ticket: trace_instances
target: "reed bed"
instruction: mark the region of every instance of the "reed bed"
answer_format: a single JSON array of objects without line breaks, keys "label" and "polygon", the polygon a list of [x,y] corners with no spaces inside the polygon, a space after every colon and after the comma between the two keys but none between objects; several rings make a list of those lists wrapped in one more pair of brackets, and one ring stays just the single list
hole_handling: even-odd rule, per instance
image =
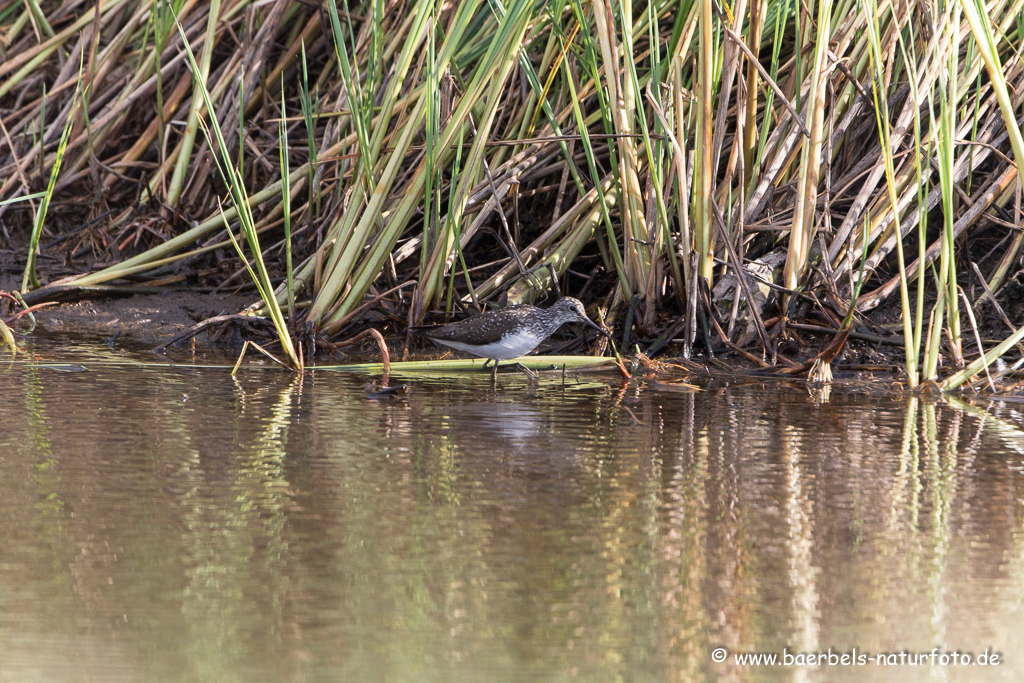
[{"label": "reed bed", "polygon": [[[1023,334],[1004,312],[1019,316],[1022,240],[1018,161],[1024,150],[1017,119],[1024,91],[1022,0],[943,4],[881,0],[633,2],[629,0],[472,1],[370,0],[358,3],[228,0],[126,0],[43,2],[0,1],[0,239],[24,262],[41,253],[60,256],[65,268],[25,272],[26,305],[104,286],[226,288],[255,285],[289,358],[292,333],[315,344],[375,326],[395,335],[463,309],[541,300],[555,287],[599,305],[606,319],[649,351],[675,342],[681,355],[733,346],[760,363],[805,369],[779,352],[800,324],[825,325],[840,340],[817,356],[827,366],[851,331],[894,337],[884,320],[900,320],[908,384],[936,381],[953,389],[1016,348]],[[237,232],[245,232],[250,255],[232,247]],[[971,322],[1006,319],[1002,322],[972,332]]]}]

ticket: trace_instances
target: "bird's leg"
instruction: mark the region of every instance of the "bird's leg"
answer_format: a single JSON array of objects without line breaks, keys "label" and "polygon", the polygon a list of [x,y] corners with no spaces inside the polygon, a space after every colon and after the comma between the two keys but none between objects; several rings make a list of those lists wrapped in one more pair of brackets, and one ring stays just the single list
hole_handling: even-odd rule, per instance
[{"label": "bird's leg", "polygon": [[527,375],[527,377],[533,380],[538,380],[538,375],[524,365],[518,362],[514,364],[517,369]]}]

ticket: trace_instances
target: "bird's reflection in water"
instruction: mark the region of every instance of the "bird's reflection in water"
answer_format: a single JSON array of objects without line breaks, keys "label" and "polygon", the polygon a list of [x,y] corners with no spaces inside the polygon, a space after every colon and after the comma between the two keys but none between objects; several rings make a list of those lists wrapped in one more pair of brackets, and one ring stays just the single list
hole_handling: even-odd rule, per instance
[{"label": "bird's reflection in water", "polygon": [[533,477],[576,478],[581,472],[581,451],[587,450],[588,436],[584,431],[577,432],[574,423],[553,418],[550,411],[544,411],[524,402],[506,400],[501,402],[454,405],[449,407],[446,433],[463,455],[467,463],[480,463],[501,464],[507,472]]}]

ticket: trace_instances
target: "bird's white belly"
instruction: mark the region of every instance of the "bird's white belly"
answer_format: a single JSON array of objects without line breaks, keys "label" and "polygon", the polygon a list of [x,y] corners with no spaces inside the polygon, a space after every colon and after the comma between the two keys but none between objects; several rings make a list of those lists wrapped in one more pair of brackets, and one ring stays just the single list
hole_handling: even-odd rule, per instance
[{"label": "bird's white belly", "polygon": [[508,360],[520,357],[531,352],[542,342],[544,337],[521,330],[514,334],[506,334],[499,341],[483,345],[472,345],[461,342],[435,339],[436,342],[458,350],[464,351],[485,358],[499,360]]}]

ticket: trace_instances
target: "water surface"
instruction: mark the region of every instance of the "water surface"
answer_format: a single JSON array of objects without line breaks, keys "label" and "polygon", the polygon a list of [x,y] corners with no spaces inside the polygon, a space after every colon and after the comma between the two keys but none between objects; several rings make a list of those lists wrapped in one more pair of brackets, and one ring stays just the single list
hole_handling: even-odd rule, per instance
[{"label": "water surface", "polygon": [[[36,339],[33,364],[17,363],[3,374],[4,399],[0,404],[0,681],[1024,681],[1024,416],[1017,404],[926,402],[837,386],[827,400],[798,385],[720,379],[696,393],[662,392],[608,375],[527,382],[521,375],[501,376],[495,390],[486,374],[410,379],[406,397],[368,400],[363,376],[318,370],[301,380],[274,369],[246,369],[233,380],[227,369],[165,366],[152,354],[112,351],[102,344]],[[932,652],[998,653],[997,666],[877,665],[878,654]],[[734,657],[747,653],[827,653],[820,666],[741,666]],[[827,666],[827,655],[854,652],[874,658],[860,666]]]}]

